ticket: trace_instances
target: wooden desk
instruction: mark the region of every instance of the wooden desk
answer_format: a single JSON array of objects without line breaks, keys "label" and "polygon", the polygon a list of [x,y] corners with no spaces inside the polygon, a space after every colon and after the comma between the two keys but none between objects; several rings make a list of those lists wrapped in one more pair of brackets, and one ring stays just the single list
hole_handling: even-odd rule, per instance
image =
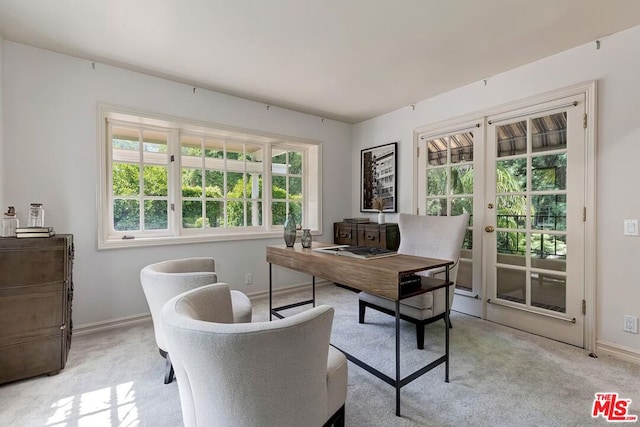
[{"label": "wooden desk", "polygon": [[[405,298],[432,291],[441,288],[448,288],[454,284],[449,281],[449,266],[454,265],[452,261],[427,258],[405,255],[366,260],[317,252],[311,249],[331,245],[314,242],[312,248],[306,249],[298,245],[293,247],[279,246],[267,246],[266,259],[269,264],[269,313],[280,318],[284,317],[278,312],[286,309],[307,304],[315,304],[315,276],[319,277],[395,301],[395,328],[396,376],[392,378],[342,350],[349,360],[396,388],[396,415],[400,417],[400,389],[407,384],[439,365],[445,362],[445,381],[449,383],[449,328],[445,328],[445,354],[429,364],[402,378],[400,374],[400,301]],[[272,303],[273,284],[272,279],[272,264],[308,274],[312,276],[313,299],[275,308]],[[402,276],[412,273],[445,267],[445,280],[424,277],[420,288],[414,288],[409,292],[404,292],[400,285]],[[445,313],[445,324],[449,325],[449,309]],[[449,307],[449,294],[447,289],[445,306]]]}]

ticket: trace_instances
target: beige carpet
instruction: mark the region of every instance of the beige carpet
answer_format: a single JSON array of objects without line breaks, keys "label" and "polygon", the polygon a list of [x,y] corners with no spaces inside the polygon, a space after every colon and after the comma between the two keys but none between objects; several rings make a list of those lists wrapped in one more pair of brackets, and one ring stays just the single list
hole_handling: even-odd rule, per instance
[{"label": "beige carpet", "polygon": [[[590,358],[584,350],[453,312],[451,342],[451,383],[444,383],[444,367],[440,366],[402,389],[402,418],[394,415],[394,389],[356,366],[349,364],[349,387],[346,411],[346,426],[607,426],[605,419],[590,417],[595,392],[618,392],[621,398],[632,399],[630,413],[640,415],[640,366],[610,357]],[[163,385],[163,360],[158,354],[150,323],[115,330],[74,337],[67,366],[58,376],[40,377],[0,386],[0,426],[182,426],[177,384]],[[393,375],[393,318],[373,311],[367,311],[367,325],[357,324],[357,294],[329,285],[318,289],[318,302],[336,307],[332,339],[334,343],[371,363],[389,375]],[[402,322],[402,369],[405,373],[437,356],[443,348],[443,321],[427,326],[424,351],[415,350],[415,327]],[[266,299],[254,301],[254,319],[267,319]],[[283,296],[278,299],[278,305],[310,297],[310,293]]]}]

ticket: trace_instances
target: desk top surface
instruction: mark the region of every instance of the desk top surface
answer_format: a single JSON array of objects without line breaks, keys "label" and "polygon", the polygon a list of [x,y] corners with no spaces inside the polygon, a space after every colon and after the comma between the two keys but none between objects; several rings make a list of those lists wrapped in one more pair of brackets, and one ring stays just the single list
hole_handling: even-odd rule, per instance
[{"label": "desk top surface", "polygon": [[299,244],[292,247],[286,247],[285,245],[267,246],[266,256],[267,262],[280,266],[346,285],[378,295],[393,299],[400,299],[400,278],[405,275],[417,272],[451,266],[453,261],[428,258],[400,254],[389,257],[369,259],[361,259],[317,252],[311,249],[320,247],[335,246],[327,243],[314,242],[312,248],[302,248]]}]

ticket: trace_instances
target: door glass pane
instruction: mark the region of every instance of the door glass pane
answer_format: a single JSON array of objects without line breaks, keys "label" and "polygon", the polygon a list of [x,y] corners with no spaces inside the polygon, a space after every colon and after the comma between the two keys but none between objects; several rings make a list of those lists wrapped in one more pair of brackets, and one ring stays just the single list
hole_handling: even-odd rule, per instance
[{"label": "door glass pane", "polygon": [[527,198],[523,195],[516,195],[514,196],[500,196],[496,197],[496,211],[497,219],[496,223],[498,228],[517,228],[524,229],[526,226],[526,208]]},{"label": "door glass pane", "polygon": [[565,271],[565,263],[567,251],[566,242],[566,235],[556,235],[540,233],[532,233],[531,238],[531,247],[532,267],[547,268],[542,266],[551,263],[554,267],[555,270]]},{"label": "door glass pane", "polygon": [[527,178],[526,171],[527,163],[526,158],[519,158],[517,159],[496,161],[496,192],[500,193],[519,192],[527,190]]},{"label": "door glass pane", "polygon": [[566,313],[566,277],[560,275],[556,275],[545,272],[532,272],[530,276],[531,278],[531,305],[534,306],[562,313]]},{"label": "door glass pane", "polygon": [[532,169],[531,173],[532,191],[566,190],[566,177],[567,155],[564,153],[553,155],[532,157]]},{"label": "door glass pane", "polygon": [[532,152],[536,152],[566,148],[567,139],[567,116],[566,112],[562,112],[546,116],[532,119]]},{"label": "door glass pane", "polygon": [[440,199],[431,199],[427,200],[427,215],[440,216],[447,216],[447,198],[442,198]]},{"label": "door glass pane", "polygon": [[[473,262],[469,259],[460,259],[458,269],[455,285],[456,289],[461,289],[470,292],[472,291],[472,274]],[[465,251],[469,253],[467,256],[471,256],[470,251]],[[467,254],[461,253],[461,257]]]},{"label": "door glass pane", "polygon": [[473,165],[465,165],[463,166],[455,166],[451,167],[451,194],[473,194]]},{"label": "door glass pane", "polygon": [[429,165],[434,166],[447,164],[447,144],[448,138],[437,138],[427,142],[428,152],[428,161]]},{"label": "door glass pane", "polygon": [[431,196],[434,195],[443,195],[447,194],[447,168],[436,168],[427,170],[427,195]]},{"label": "door glass pane", "polygon": [[497,297],[503,299],[523,304],[526,304],[526,272],[522,270],[518,270],[507,268],[497,267]]},{"label": "door glass pane", "polygon": [[531,196],[532,205],[531,208],[531,229],[542,229],[560,231],[566,231],[566,218],[567,206],[566,202],[567,196],[564,194],[551,194],[547,195],[539,195]]},{"label": "door glass pane", "polygon": [[509,156],[523,154],[527,152],[527,145],[526,141],[527,131],[527,121],[520,121],[514,123],[498,126],[496,127],[497,137],[497,157]]},{"label": "door glass pane", "polygon": [[462,162],[473,161],[473,132],[466,132],[468,133],[457,134],[450,137],[451,149],[451,163],[458,163]]},{"label": "door glass pane", "polygon": [[511,232],[497,231],[497,263],[523,266],[527,265],[524,256],[526,252],[526,232]]},{"label": "door glass pane", "polygon": [[451,215],[453,216],[460,215],[466,212],[470,213],[469,223],[470,227],[472,224],[473,202],[473,198],[469,197],[465,198],[451,198]]}]

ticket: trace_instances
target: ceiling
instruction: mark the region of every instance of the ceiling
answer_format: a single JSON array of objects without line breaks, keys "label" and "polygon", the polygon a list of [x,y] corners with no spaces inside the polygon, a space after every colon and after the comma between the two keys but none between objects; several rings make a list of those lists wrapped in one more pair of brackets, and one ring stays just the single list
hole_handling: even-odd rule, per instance
[{"label": "ceiling", "polygon": [[640,0],[258,0],[0,0],[0,33],[5,39],[188,84],[348,123],[357,123],[465,85],[488,79],[497,74],[640,24]]}]

